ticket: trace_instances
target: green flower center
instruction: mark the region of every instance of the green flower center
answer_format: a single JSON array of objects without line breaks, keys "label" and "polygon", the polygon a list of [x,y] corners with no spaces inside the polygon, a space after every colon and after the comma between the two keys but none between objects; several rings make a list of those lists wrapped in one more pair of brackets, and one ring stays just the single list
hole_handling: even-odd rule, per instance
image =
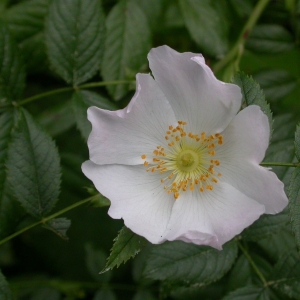
[{"label": "green flower center", "polygon": [[[220,164],[219,160],[213,158],[216,154],[217,148],[223,144],[223,136],[218,133],[208,136],[203,131],[200,135],[191,133],[187,134],[184,127],[187,123],[183,121],[178,121],[178,127],[169,126],[169,130],[167,130],[165,138],[168,142],[168,146],[166,149],[161,146],[157,146],[153,153],[140,155],[144,162],[144,166],[147,167],[146,171],[154,173],[156,172],[161,175],[160,181],[165,184],[164,188],[168,194],[173,193],[175,200],[179,197],[181,192],[194,191],[198,186],[198,191],[203,192],[206,190],[213,191],[213,184],[218,183],[218,179],[214,176],[223,176],[217,169]],[[150,161],[145,159],[150,156]]]},{"label": "green flower center", "polygon": [[193,150],[184,150],[178,154],[177,159],[177,168],[183,172],[191,172],[195,170],[198,166],[200,161],[199,153]]}]

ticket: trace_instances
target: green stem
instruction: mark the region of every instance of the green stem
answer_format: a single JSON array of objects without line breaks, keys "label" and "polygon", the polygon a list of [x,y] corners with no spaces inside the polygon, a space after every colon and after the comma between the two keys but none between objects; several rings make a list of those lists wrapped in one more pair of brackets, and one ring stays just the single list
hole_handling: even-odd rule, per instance
[{"label": "green stem", "polygon": [[50,96],[61,93],[69,92],[73,90],[73,87],[64,87],[66,88],[61,88],[49,91],[32,96],[24,99],[18,102],[16,102],[16,105],[20,106],[36,100]]},{"label": "green stem", "polygon": [[248,20],[244,26],[236,42],[229,52],[228,52],[224,58],[214,65],[213,69],[215,73],[219,72],[222,69],[231,61],[236,57],[239,52],[243,49],[247,38],[249,34],[255,25],[260,16],[270,0],[260,0],[255,7],[252,12]]},{"label": "green stem", "polygon": [[256,273],[263,283],[265,287],[268,286],[268,283],[264,276],[260,271],[256,264],[255,263],[252,259],[250,255],[245,248],[241,243],[242,242],[237,241],[239,247],[248,260],[251,265]]},{"label": "green stem", "polygon": [[289,163],[273,162],[263,162],[259,164],[262,166],[277,166],[292,167],[300,167],[300,163],[299,162],[297,163]]},{"label": "green stem", "polygon": [[11,235],[7,237],[0,241],[0,246],[8,241],[21,234],[32,228],[37,226],[41,224],[44,224],[53,219],[71,210],[88,202],[93,200],[99,196],[100,195],[97,195],[90,197],[75,203],[51,215],[42,219],[39,221],[29,225],[25,227]]},{"label": "green stem", "polygon": [[88,83],[74,87],[69,87],[61,88],[49,91],[26,98],[20,101],[15,103],[15,105],[23,105],[34,101],[43,98],[57,94],[62,93],[68,92],[79,89],[92,88],[104,86],[113,85],[124,84],[128,84],[133,82],[135,81],[125,80],[120,80],[116,81],[105,81]]}]

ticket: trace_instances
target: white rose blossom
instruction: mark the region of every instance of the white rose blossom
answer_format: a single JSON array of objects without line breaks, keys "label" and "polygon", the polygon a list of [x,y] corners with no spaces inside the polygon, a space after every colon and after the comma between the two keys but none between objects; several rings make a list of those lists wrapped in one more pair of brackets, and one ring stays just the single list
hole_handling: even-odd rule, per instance
[{"label": "white rose blossom", "polygon": [[208,245],[222,250],[222,245],[250,225],[264,213],[273,214],[282,211],[288,202],[282,183],[273,172],[259,165],[263,159],[268,146],[270,131],[267,117],[258,106],[252,105],[240,111],[242,95],[239,86],[218,81],[200,54],[180,53],[166,46],[161,46],[150,51],[148,58],[154,78],[149,74],[137,74],[137,91],[127,107],[117,111],[109,111],[93,107],[88,109],[88,118],[92,125],[92,131],[88,140],[90,159],[83,164],[82,168],[85,175],[92,181],[99,192],[111,200],[111,204],[108,213],[114,219],[124,219],[125,225],[137,234],[143,236],[152,243],[157,244],[166,241],[180,240],[200,245]]}]

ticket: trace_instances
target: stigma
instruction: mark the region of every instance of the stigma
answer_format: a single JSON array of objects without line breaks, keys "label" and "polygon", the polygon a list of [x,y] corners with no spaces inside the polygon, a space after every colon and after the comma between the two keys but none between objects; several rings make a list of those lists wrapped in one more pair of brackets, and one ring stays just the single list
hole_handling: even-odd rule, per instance
[{"label": "stigma", "polygon": [[204,132],[196,134],[190,132],[186,132],[185,128],[186,122],[182,121],[178,121],[178,125],[174,126],[170,125],[164,138],[167,142],[167,147],[163,147],[159,145],[150,153],[141,155],[145,167],[147,172],[156,173],[160,174],[160,182],[164,184],[164,188],[168,194],[173,194],[174,198],[178,199],[181,193],[188,192],[199,192],[214,191],[214,185],[218,183],[218,177],[223,175],[217,171],[221,162],[214,158],[218,149],[223,143],[223,136],[218,133],[212,135],[208,135]]}]

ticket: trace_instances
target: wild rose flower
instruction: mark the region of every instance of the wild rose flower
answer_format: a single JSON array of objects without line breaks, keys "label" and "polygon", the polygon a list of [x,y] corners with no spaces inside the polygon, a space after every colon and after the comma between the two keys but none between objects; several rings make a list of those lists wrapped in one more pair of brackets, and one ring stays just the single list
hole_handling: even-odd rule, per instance
[{"label": "wild rose flower", "polygon": [[201,245],[208,245],[222,250],[222,245],[255,221],[264,213],[273,214],[281,212],[288,202],[282,184],[273,172],[259,165],[263,159],[268,145],[270,131],[267,118],[257,105],[250,106],[240,111],[242,95],[239,86],[218,81],[200,54],[178,53],[165,45],[151,50],[148,57],[154,78],[148,74],[137,74],[137,91],[127,107],[117,111],[109,111],[93,107],[88,109],[88,116],[93,128],[88,141],[90,160],[85,162],[82,167],[84,174],[91,179],[99,192],[111,200],[111,205],[108,213],[113,218],[123,218],[126,226],[136,233],[156,244],[166,241],[180,240]]}]

